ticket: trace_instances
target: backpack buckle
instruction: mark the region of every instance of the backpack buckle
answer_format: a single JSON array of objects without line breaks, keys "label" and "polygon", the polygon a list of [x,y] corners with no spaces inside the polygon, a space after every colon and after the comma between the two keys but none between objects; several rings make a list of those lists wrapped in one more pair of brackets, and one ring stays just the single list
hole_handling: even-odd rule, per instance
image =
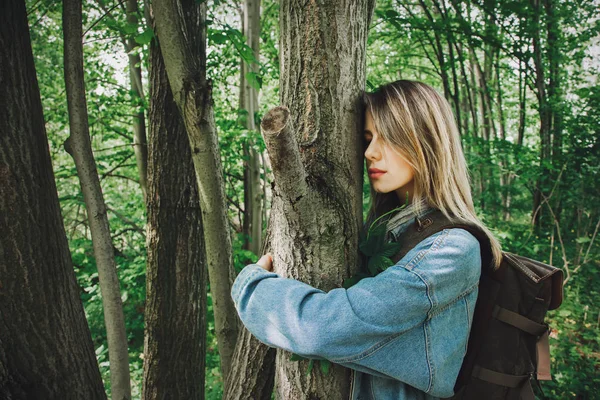
[{"label": "backpack buckle", "polygon": [[418,227],[417,226],[417,231],[420,232],[429,226],[433,223],[433,220],[430,218],[426,218],[422,221],[418,218],[416,219],[417,223]]}]

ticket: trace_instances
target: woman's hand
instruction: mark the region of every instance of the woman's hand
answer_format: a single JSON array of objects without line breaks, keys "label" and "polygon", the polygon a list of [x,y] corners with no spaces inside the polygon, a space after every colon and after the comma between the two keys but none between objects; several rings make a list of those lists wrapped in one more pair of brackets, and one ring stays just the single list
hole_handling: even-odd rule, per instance
[{"label": "woman's hand", "polygon": [[272,271],[273,270],[272,261],[272,254],[268,253],[264,255],[255,263],[268,271]]}]

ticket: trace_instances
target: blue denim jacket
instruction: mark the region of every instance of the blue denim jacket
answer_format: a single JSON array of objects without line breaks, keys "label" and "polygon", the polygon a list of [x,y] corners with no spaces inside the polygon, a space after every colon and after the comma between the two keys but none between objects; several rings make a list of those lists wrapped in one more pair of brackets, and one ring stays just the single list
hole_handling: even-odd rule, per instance
[{"label": "blue denim jacket", "polygon": [[[269,346],[286,350],[307,358],[329,360],[353,370],[350,400],[432,399],[452,396],[454,384],[465,354],[477,295],[481,264],[479,240],[465,230],[453,227],[434,234],[423,240],[394,265],[374,277],[364,278],[349,289],[337,288],[325,292],[300,281],[282,277],[255,264],[247,265],[236,278],[231,291],[232,297],[241,320],[249,331],[259,340]],[[414,218],[394,230],[393,235],[397,235],[408,227]]]}]

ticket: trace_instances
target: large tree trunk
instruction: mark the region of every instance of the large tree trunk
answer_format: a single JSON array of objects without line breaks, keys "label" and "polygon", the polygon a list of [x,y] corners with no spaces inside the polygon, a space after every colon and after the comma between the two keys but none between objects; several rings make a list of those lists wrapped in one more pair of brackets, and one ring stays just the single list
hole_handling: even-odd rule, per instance
[{"label": "large tree trunk", "polygon": [[211,292],[214,309],[216,334],[219,345],[222,376],[226,377],[229,370],[240,323],[230,294],[235,274],[232,259],[231,237],[227,218],[223,179],[215,124],[212,106],[212,93],[211,84],[206,79],[206,3],[193,0],[154,0],[153,5],[157,35],[161,44],[161,50],[174,100],[183,118],[190,143],[199,190]]},{"label": "large tree trunk", "polygon": [[[262,127],[275,178],[272,206],[267,237],[272,237],[268,247],[274,253],[274,271],[283,276],[298,279],[326,291],[340,286],[343,279],[359,271],[358,234],[362,221],[362,183],[363,157],[360,138],[363,126],[362,111],[358,106],[358,95],[364,89],[366,38],[374,3],[370,1],[325,5],[312,3],[308,6],[284,0],[280,8],[280,103],[288,108],[277,108],[264,117]],[[297,399],[306,398],[343,399],[349,396],[349,370],[335,365],[326,376],[317,367],[307,376],[308,361],[289,362],[290,353],[278,350],[275,382],[277,399]],[[232,372],[227,378],[224,398],[247,399],[269,399],[273,376],[270,362],[274,350],[257,341],[243,328],[237,342]],[[341,15],[339,9],[348,11]]]},{"label": "large tree trunk", "polygon": [[[262,192],[260,176],[260,156],[255,149],[253,141],[249,139],[244,145],[244,215],[243,230],[245,241],[245,248],[257,254],[261,251],[262,243]],[[241,67],[241,101],[240,108],[247,111],[246,122],[246,128],[251,131],[256,131],[255,114],[258,110],[258,90],[250,85],[245,73],[251,72],[256,73],[258,69],[255,63],[248,64],[242,60]],[[247,44],[253,51],[255,58],[259,59],[260,11],[260,0],[244,0],[243,31],[247,40]]]},{"label": "large tree trunk", "polygon": [[184,124],[172,96],[158,45],[153,41],[150,50],[150,103],[149,168],[147,262],[147,293],[146,297],[143,399],[204,399],[206,320],[206,267],[200,207],[191,152]]},{"label": "large tree trunk", "polygon": [[[287,108],[277,108],[263,118],[262,129],[274,172],[275,184],[270,221],[275,272],[285,277],[297,279],[325,291],[339,287],[344,278],[357,273],[359,266],[358,240],[362,219],[362,182],[363,160],[361,134],[364,122],[358,101],[365,84],[365,59],[367,34],[374,2],[364,1],[336,4],[301,3],[285,0],[281,2],[280,39],[280,103]],[[335,365],[326,376],[317,367],[307,376],[308,361],[290,361],[290,353],[278,350],[276,360],[276,398],[281,399],[316,398],[341,399],[349,397],[350,370]]]},{"label": "large tree trunk", "polygon": [[3,4],[0,16],[0,46],[3,52],[0,58],[0,85],[3,91],[0,100],[0,212],[0,399],[106,399],[105,394],[77,285],[60,210],[48,146],[42,109],[34,65],[27,22],[25,3],[19,0],[9,0]]},{"label": "large tree trunk", "polygon": [[112,399],[131,399],[127,342],[121,296],[105,203],[99,181],[90,141],[83,71],[82,26],[82,9],[81,0],[64,0],[63,7],[64,54],[66,92],[69,113],[70,135],[64,146],[74,159],[87,211],[98,272],[102,296],[110,362]]}]

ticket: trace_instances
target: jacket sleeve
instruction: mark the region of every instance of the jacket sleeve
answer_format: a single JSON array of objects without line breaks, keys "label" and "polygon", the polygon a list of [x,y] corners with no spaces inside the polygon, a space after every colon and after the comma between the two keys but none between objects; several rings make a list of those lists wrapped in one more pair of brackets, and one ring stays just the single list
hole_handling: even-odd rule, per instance
[{"label": "jacket sleeve", "polygon": [[444,265],[436,266],[434,278],[444,284],[445,274],[455,275],[456,269],[450,266],[469,264],[471,255],[458,250],[451,242],[465,240],[462,235],[448,235],[450,229],[432,235],[421,242],[396,264],[374,277],[364,278],[349,289],[338,288],[325,292],[300,281],[282,277],[255,264],[247,265],[237,277],[231,291],[232,297],[240,318],[248,330],[259,340],[269,346],[283,349],[308,358],[326,359],[379,376],[391,377],[361,365],[361,361],[396,338],[421,325],[435,311],[434,307],[444,307],[447,299],[459,296],[473,278],[462,279],[453,287],[444,289],[439,295],[443,301],[437,304],[430,291],[432,284],[420,264],[432,259],[435,251],[435,258],[443,261]]}]

